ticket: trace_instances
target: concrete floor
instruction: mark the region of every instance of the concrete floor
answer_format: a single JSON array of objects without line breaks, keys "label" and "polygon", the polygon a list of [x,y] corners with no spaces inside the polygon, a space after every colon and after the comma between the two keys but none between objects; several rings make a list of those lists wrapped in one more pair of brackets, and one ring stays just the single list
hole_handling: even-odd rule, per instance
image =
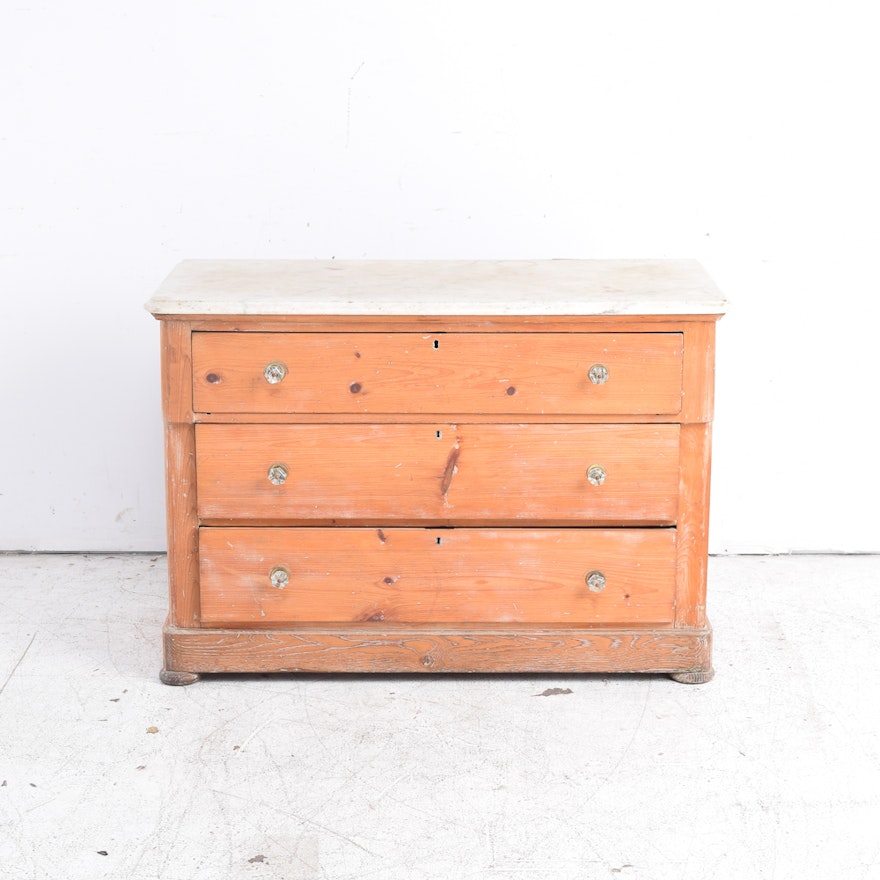
[{"label": "concrete floor", "polygon": [[280,878],[314,878],[615,880],[739,880],[880,877],[880,624],[877,616],[880,556],[726,557],[711,560],[710,609],[716,632],[716,680],[692,687],[654,676],[216,676],[184,689],[158,683],[165,586],[165,557],[141,555],[0,555],[0,876],[5,880]]}]

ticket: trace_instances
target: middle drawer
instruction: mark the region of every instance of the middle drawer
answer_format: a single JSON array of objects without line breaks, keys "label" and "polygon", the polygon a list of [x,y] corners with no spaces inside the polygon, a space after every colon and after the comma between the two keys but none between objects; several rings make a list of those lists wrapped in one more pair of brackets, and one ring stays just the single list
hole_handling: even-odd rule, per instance
[{"label": "middle drawer", "polygon": [[484,524],[673,525],[677,519],[679,476],[679,425],[442,424],[200,424],[196,425],[198,513],[203,524],[232,524],[244,520],[253,525],[412,523],[423,525],[455,523]]}]

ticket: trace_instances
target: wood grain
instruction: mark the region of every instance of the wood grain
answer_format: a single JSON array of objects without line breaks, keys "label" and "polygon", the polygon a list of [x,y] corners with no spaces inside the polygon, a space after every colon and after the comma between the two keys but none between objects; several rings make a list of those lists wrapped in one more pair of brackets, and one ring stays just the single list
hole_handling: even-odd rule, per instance
[{"label": "wood grain", "polygon": [[[408,333],[216,333],[193,333],[194,407],[198,412],[425,413],[583,413],[676,414],[681,408],[682,335],[677,333],[456,334]],[[288,368],[288,376],[276,385],[267,384],[262,371],[271,361],[280,361]],[[610,378],[603,384],[592,384],[587,376],[591,366],[598,363],[607,366]]]},{"label": "wood grain", "polygon": [[682,411],[680,507],[677,575],[676,624],[683,626],[702,626],[706,619],[706,607],[712,426],[714,398],[715,321],[690,323],[684,330],[683,403]]},{"label": "wood grain", "polygon": [[691,322],[683,327],[684,335],[683,380],[683,398],[680,419],[681,423],[704,423],[712,421],[714,404],[715,321]]},{"label": "wood grain", "polygon": [[183,321],[163,321],[160,325],[162,404],[165,421],[169,423],[193,423],[191,331],[189,326]]},{"label": "wood grain", "polygon": [[702,626],[706,618],[706,606],[711,450],[711,424],[688,424],[681,427],[681,455],[680,516],[678,525],[676,623],[682,626]]},{"label": "wood grain", "polygon": [[[362,425],[393,422],[400,424],[425,424],[427,419],[435,419],[450,422],[454,414],[436,414],[410,413],[388,414],[360,413],[277,413],[193,413],[195,422],[203,424],[357,424]],[[549,413],[539,414],[472,413],[468,414],[456,413],[454,419],[456,424],[568,424],[662,424],[677,423],[678,419],[667,415],[596,414]]]},{"label": "wood grain", "polygon": [[179,626],[197,626],[199,621],[198,558],[198,533],[195,436],[192,412],[192,372],[189,327],[183,322],[164,322],[161,326],[161,364],[165,421],[164,438],[166,493],[166,523],[168,548],[169,622]]},{"label": "wood grain", "polygon": [[[255,529],[202,528],[200,534],[201,613],[203,625],[248,624],[260,626],[301,622],[394,621],[412,623],[538,622],[549,623],[670,622],[672,618],[675,577],[675,529],[547,529]],[[270,584],[270,572],[278,566],[289,573],[289,583],[282,590]],[[597,592],[586,585],[586,576],[596,569],[605,576],[605,587]]]},{"label": "wood grain", "polygon": [[198,672],[316,672],[325,673],[374,672],[382,673],[579,672],[585,673],[626,672],[679,673],[711,670],[711,628],[682,629],[595,628],[475,627],[460,629],[409,626],[403,630],[372,624],[339,628],[304,628],[260,631],[251,629],[189,630],[170,628],[165,631],[166,654],[176,669]]},{"label": "wood grain", "polygon": [[[245,518],[250,524],[421,523],[568,525],[620,524],[667,525],[675,523],[678,506],[679,472],[679,425],[609,425],[397,424],[375,423],[367,425],[197,425],[199,515],[203,523],[231,523]],[[285,483],[274,486],[267,476],[270,467],[280,462],[289,471]],[[588,469],[596,464],[605,470],[604,482],[595,486],[588,478]]]},{"label": "wood grain", "polygon": [[[327,333],[380,332],[485,333],[491,332],[544,333],[595,332],[599,333],[634,332],[681,332],[682,326],[694,322],[717,321],[722,315],[653,315],[631,316],[614,315],[522,316],[448,316],[360,315],[355,316],[313,315],[254,315],[186,315],[187,322],[193,331],[220,332],[322,332]],[[161,322],[180,319],[157,314],[156,318]]]}]

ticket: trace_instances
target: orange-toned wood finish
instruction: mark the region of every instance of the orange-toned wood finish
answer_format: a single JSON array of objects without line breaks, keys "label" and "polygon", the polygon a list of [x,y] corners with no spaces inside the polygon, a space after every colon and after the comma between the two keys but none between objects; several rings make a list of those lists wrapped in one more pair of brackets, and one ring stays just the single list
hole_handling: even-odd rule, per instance
[{"label": "orange-toned wood finish", "polygon": [[[374,422],[370,424],[296,425],[240,425],[200,424],[195,427],[198,462],[198,510],[202,524],[228,524],[247,519],[250,524],[410,524],[581,525],[611,524],[674,525],[677,516],[679,483],[679,425],[461,424],[436,423],[402,424]],[[283,483],[269,479],[272,467],[282,467]]]},{"label": "orange-toned wood finish", "polygon": [[[463,333],[199,333],[193,336],[194,406],[198,412],[297,413],[354,413],[509,414],[582,413],[677,414],[681,407],[681,335],[676,333],[557,334]],[[264,381],[264,368],[272,362],[285,365],[287,376],[275,385]],[[610,380],[596,385],[587,376],[596,363],[606,366]]]},{"label": "orange-toned wood finish", "polygon": [[161,324],[161,360],[165,433],[166,515],[169,554],[169,624],[179,626],[197,626],[199,622],[198,531],[195,436],[192,409],[190,329],[184,322],[169,322]]},{"label": "orange-toned wood finish", "polygon": [[[671,623],[674,597],[675,529],[504,529],[302,529],[204,528],[200,533],[200,570],[202,621],[209,625],[246,625],[362,622],[467,624],[472,623]],[[278,569],[286,573],[286,584],[274,586],[269,576]],[[603,581],[589,585],[588,579],[592,572],[602,571]]]},{"label": "orange-toned wood finish", "polygon": [[[706,614],[709,484],[716,314],[452,317],[291,315],[162,315],[162,376],[166,447],[170,601],[162,681],[185,685],[207,672],[657,672],[691,683],[711,679],[711,633]],[[263,372],[272,361],[284,364],[284,380],[270,385]],[[599,363],[607,369],[607,380],[594,384],[588,372]]]},{"label": "orange-toned wood finish", "polygon": [[188,629],[165,627],[165,662],[168,670],[198,670],[222,673],[241,672],[305,672],[460,673],[495,672],[615,673],[636,672],[668,673],[675,677],[707,677],[711,670],[711,632],[710,628],[520,626],[515,624],[461,627],[391,626],[373,623],[344,626],[302,626],[295,629]]}]

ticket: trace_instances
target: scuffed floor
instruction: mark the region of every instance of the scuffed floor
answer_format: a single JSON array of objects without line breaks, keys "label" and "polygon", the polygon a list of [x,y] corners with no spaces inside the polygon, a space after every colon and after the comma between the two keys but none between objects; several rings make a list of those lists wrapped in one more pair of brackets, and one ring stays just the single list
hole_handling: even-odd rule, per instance
[{"label": "scuffed floor", "polygon": [[128,880],[367,878],[390,880],[538,878],[542,880],[765,880],[880,877],[880,684],[878,603],[880,556],[723,557],[711,559],[710,615],[715,628],[715,681],[692,687],[654,676],[213,676],[185,689],[160,685],[160,628],[165,614],[165,557],[142,555],[0,555],[0,876],[5,880]]}]

